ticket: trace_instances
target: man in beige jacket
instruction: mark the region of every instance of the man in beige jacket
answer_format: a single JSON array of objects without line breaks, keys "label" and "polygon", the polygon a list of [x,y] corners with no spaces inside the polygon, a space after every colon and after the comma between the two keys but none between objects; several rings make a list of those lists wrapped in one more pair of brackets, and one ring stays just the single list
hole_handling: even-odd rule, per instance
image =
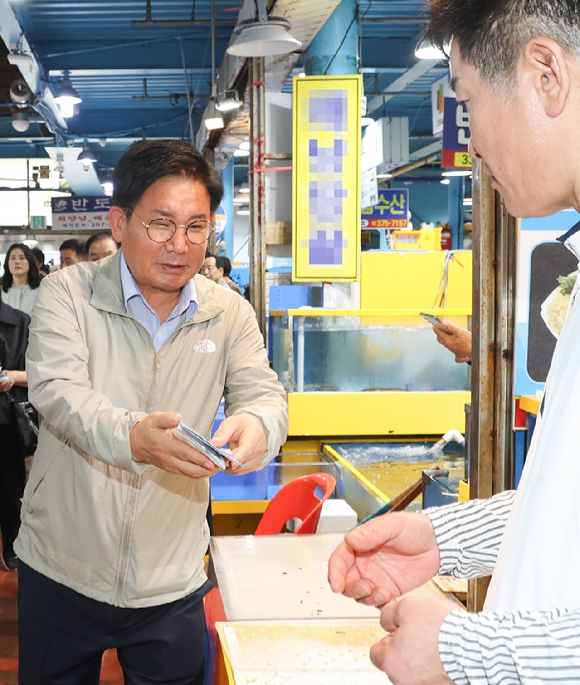
[{"label": "man in beige jacket", "polygon": [[98,683],[102,651],[115,646],[128,683],[200,684],[203,674],[204,640],[202,598],[209,588],[202,565],[209,537],[205,517],[208,501],[208,478],[217,471],[212,461],[175,438],[171,430],[181,419],[208,437],[221,399],[225,398],[226,416],[212,441],[219,446],[228,444],[247,472],[261,468],[277,453],[287,433],[287,407],[283,390],[269,365],[253,310],[244,299],[198,275],[222,192],[221,180],[205,159],[188,144],[181,141],[140,141],[129,149],[115,169],[113,204],[109,217],[114,239],[122,245],[121,252],[97,263],[79,263],[44,280],[33,315],[27,361],[30,398],[42,417],[39,445],[22,504],[22,523],[15,549],[19,557],[20,683]]}]

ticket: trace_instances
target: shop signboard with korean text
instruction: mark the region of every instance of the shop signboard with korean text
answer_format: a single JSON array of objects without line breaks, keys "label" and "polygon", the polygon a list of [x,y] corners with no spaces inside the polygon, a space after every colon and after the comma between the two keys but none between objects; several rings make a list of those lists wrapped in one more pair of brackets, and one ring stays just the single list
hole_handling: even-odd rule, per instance
[{"label": "shop signboard with korean text", "polygon": [[342,76],[310,76],[294,79],[293,198],[293,281],[358,281],[360,271],[361,143],[360,111],[362,91],[362,80],[360,75]]},{"label": "shop signboard with korean text", "polygon": [[53,230],[84,230],[88,229],[101,230],[106,230],[110,228],[107,217],[111,204],[111,197],[89,196],[84,197],[78,196],[76,197],[60,197],[52,198],[52,224]]},{"label": "shop signboard with korean text", "polygon": [[408,227],[409,205],[409,189],[393,188],[391,189],[379,189],[378,202],[374,207],[370,207],[361,211],[362,220],[360,225],[364,229],[404,229]]},{"label": "shop signboard with korean text", "polygon": [[443,140],[442,163],[442,168],[460,168],[467,169],[472,167],[472,158],[468,151],[468,144],[470,136],[469,125],[469,115],[463,103],[459,103],[453,98],[445,98],[444,105],[444,117]]}]

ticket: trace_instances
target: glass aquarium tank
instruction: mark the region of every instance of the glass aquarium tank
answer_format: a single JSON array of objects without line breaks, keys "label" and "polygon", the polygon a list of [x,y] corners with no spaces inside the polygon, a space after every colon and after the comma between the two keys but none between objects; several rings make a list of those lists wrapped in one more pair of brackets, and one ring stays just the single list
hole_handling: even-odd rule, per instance
[{"label": "glass aquarium tank", "polygon": [[[396,312],[343,313],[309,309],[271,313],[273,369],[288,392],[370,392],[401,391],[416,392],[469,390],[469,365],[455,363],[454,355],[438,343],[432,327],[417,314],[403,316]],[[441,312],[449,320],[462,326],[467,327],[467,316],[450,316]]]}]

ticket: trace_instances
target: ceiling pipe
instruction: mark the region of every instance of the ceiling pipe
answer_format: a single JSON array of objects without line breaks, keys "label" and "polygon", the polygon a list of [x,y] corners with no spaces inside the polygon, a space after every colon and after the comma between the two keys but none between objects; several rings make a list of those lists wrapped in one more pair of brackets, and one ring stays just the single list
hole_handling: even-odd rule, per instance
[{"label": "ceiling pipe", "polygon": [[[146,5],[146,16],[145,20],[137,20],[131,21],[131,27],[160,27],[183,26],[212,26],[213,24],[212,20],[199,20],[195,19],[195,12],[192,11],[190,20],[152,20],[152,11],[151,0],[147,0]],[[236,19],[232,19],[230,20],[216,20],[214,24],[223,25],[236,25]]]},{"label": "ceiling pipe", "polygon": [[399,168],[389,171],[389,172],[393,177],[402,175],[412,170],[436,161],[440,158],[436,155],[432,155],[415,162]]}]

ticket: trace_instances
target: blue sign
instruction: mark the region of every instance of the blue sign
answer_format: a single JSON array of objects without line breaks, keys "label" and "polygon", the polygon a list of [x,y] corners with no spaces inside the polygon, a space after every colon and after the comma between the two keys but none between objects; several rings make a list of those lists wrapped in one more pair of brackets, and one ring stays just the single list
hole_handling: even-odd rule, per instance
[{"label": "blue sign", "polygon": [[409,189],[393,188],[391,189],[380,189],[378,195],[378,201],[376,205],[361,211],[362,218],[361,227],[365,229],[380,229],[391,228],[404,229],[408,227],[409,207]]},{"label": "blue sign", "polygon": [[453,98],[446,97],[444,101],[444,117],[442,163],[442,167],[447,168],[463,168],[467,169],[472,167],[472,159],[468,152],[468,145],[470,136],[469,123],[469,115],[463,103],[459,103]]}]

